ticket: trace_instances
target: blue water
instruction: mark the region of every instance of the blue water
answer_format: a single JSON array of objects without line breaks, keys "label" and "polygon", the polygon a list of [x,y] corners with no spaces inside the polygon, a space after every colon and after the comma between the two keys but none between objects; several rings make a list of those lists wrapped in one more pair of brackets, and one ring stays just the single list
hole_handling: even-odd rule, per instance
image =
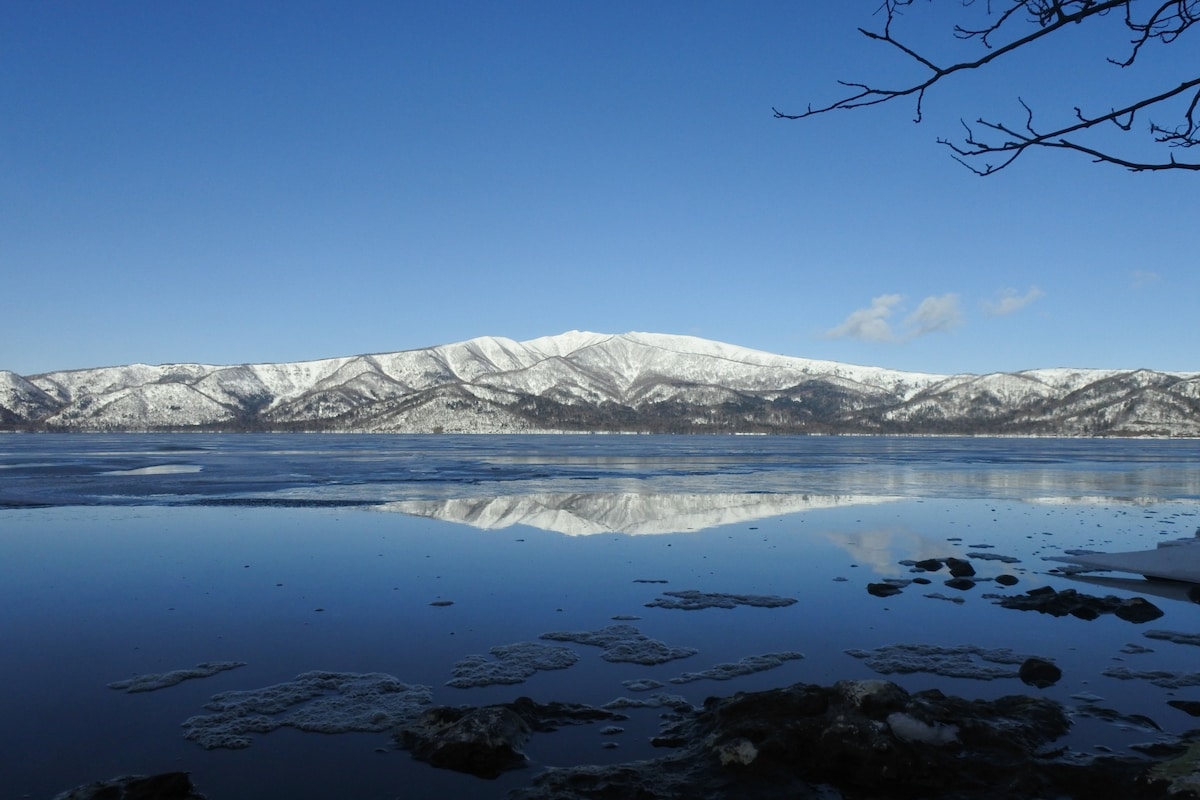
[{"label": "blue water", "polygon": [[[1194,720],[1166,705],[1167,698],[1200,699],[1198,689],[1168,690],[1102,675],[1107,666],[1195,671],[1196,648],[1145,639],[1146,628],[1200,632],[1200,608],[1183,594],[1136,578],[1113,588],[1062,576],[1046,558],[1076,548],[1128,551],[1195,534],[1200,523],[1200,442],[868,437],[15,435],[0,437],[0,775],[7,796],[43,798],[80,784],[121,774],[186,769],[209,798],[499,798],[548,764],[609,763],[661,755],[646,744],[658,726],[657,710],[634,715],[610,751],[594,725],[534,738],[528,749],[533,766],[489,782],[414,763],[382,734],[322,735],[283,730],[260,736],[246,751],[205,751],[182,737],[180,725],[218,691],[265,687],[314,669],[388,673],[432,688],[438,704],[490,703],[519,697],[601,703],[626,693],[624,679],[669,677],[755,654],[798,649],[806,658],[732,681],[668,685],[695,704],[712,694],[878,675],[844,651],[904,642],[1003,647],[1056,659],[1065,678],[1042,693],[1071,706],[1084,691],[1121,712],[1149,715],[1167,732],[1192,728]],[[648,636],[699,650],[691,659],[650,667],[604,662],[594,648],[575,646],[581,661],[567,670],[538,673],[522,684],[461,690],[445,686],[455,661],[550,631],[598,629],[625,615]],[[1001,609],[982,595],[1046,586],[1151,599],[1165,616],[1141,627],[1106,616],[1091,622]],[[868,581],[914,576],[902,560],[1001,553],[1018,562],[975,561],[981,583],[961,593],[934,582],[882,600],[865,592]],[[787,608],[679,611],[644,606],[672,589],[787,596],[799,601]],[[111,681],[215,660],[245,660],[246,667],[148,694],[129,695],[106,688]],[[969,698],[1039,692],[1012,678],[987,682],[918,674],[890,677],[910,689],[937,687]],[[1154,735],[1080,717],[1069,742],[1076,749],[1121,748]],[[1009,590],[990,581],[1003,573],[1020,580]],[[926,597],[932,591],[961,596],[962,604]],[[1126,654],[1130,642],[1152,647],[1152,653]]]},{"label": "blue water", "polygon": [[807,492],[822,494],[885,494],[909,497],[1029,499],[1033,497],[1101,495],[1116,498],[1194,499],[1200,495],[1200,443],[1193,440],[1113,440],[866,437],[650,436],[188,435],[11,435],[0,438],[0,506],[235,504],[284,505],[354,505],[409,500],[554,491],[623,491],[632,481],[640,492]]}]

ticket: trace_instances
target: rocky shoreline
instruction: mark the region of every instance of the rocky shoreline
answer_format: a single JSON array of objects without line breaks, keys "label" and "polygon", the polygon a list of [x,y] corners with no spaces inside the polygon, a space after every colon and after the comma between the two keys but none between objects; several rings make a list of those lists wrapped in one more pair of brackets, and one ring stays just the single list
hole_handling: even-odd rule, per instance
[{"label": "rocky shoreline", "polygon": [[[702,707],[674,706],[651,744],[670,752],[658,758],[611,765],[552,768],[534,775],[529,785],[508,794],[514,800],[600,800],[610,798],[665,800],[737,797],[752,800],[866,800],[873,798],[922,798],[926,800],[1015,800],[1114,797],[1136,800],[1200,797],[1200,734],[1162,736],[1123,755],[1082,754],[1056,743],[1072,726],[1069,710],[1054,700],[1015,694],[991,700],[970,700],[933,690],[909,692],[888,680],[846,680],[827,686],[799,683],[783,688],[708,698]],[[395,747],[431,765],[488,779],[530,764],[522,749],[534,732],[550,733],[565,725],[618,722],[626,717],[616,708],[563,703],[539,703],[524,696],[511,703],[482,706],[429,707],[394,730]],[[54,800],[201,800],[185,772],[146,777],[133,776],[92,784],[61,794]]]}]

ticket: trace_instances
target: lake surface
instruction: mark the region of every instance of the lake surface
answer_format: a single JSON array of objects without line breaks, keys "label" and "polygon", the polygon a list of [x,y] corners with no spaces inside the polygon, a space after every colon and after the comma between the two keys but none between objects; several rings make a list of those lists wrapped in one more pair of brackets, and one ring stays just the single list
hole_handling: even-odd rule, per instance
[{"label": "lake surface", "polygon": [[[1126,715],[1145,714],[1167,733],[1194,728],[1196,721],[1166,702],[1200,697],[1197,687],[1172,689],[1103,674],[1113,668],[1196,672],[1197,648],[1143,636],[1150,629],[1200,634],[1200,608],[1178,586],[1062,575],[1052,557],[1075,549],[1136,550],[1195,535],[1200,524],[1200,441],[825,437],[163,435],[8,435],[0,437],[0,753],[0,783],[9,797],[46,798],[77,785],[122,774],[186,770],[209,800],[274,796],[371,798],[502,797],[545,766],[618,762],[661,755],[648,746],[662,709],[635,710],[616,736],[589,725],[533,737],[530,768],[489,781],[429,767],[394,747],[387,732],[323,734],[285,728],[255,735],[247,748],[207,750],[184,738],[183,722],[206,711],[214,693],[274,686],[313,670],[390,674],[407,684],[429,686],[436,704],[486,704],[519,697],[599,704],[634,694],[623,681],[652,679],[693,703],[735,691],[880,676],[857,652],[899,643],[996,648],[1051,658],[1064,670],[1061,682],[1039,691],[1010,676],[984,681],[919,672],[886,676],[911,690],[935,687],[971,698],[1037,692],[1075,708],[1094,702]],[[596,647],[566,644],[579,658],[570,668],[538,671],[517,685],[447,687],[460,660],[552,632],[596,631],[614,619],[668,645],[696,649],[696,655],[652,666],[605,661]],[[1091,621],[1004,609],[985,594],[1017,594],[1042,586],[1150,600],[1165,613],[1141,626],[1107,615]],[[1068,744],[1084,753],[1153,740],[1157,732],[1078,714]],[[138,695],[107,688],[111,682],[213,661],[245,661],[245,666]],[[677,590],[789,598],[793,605],[683,610],[645,606]],[[740,678],[671,684],[671,678],[754,655],[797,651],[805,657]],[[913,573],[910,561],[952,557],[968,559],[978,571],[974,589],[949,589],[946,572]],[[929,578],[885,599],[867,594],[868,582]],[[993,581],[1003,574],[1018,579],[1010,588]]]}]

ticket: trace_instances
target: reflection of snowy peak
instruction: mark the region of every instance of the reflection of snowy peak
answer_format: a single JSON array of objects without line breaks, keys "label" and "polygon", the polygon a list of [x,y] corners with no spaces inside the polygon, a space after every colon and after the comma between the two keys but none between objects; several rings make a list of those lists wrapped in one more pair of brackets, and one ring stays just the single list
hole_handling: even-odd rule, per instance
[{"label": "reflection of snowy peak", "polygon": [[787,357],[692,337],[645,333],[609,334],[574,332],[522,342],[492,336],[419,350],[293,363],[230,366],[180,365],[135,365],[23,376],[0,371],[0,429],[65,430],[299,430],[399,432],[654,431],[668,432],[991,433],[1200,435],[1200,374],[1104,370],[1039,370],[1010,374],[942,376]]},{"label": "reflection of snowy peak", "polygon": [[433,501],[401,501],[380,506],[385,510],[467,524],[482,529],[500,529],[519,524],[569,535],[584,535],[602,533],[653,534],[698,530],[821,508],[849,505],[885,503],[895,497],[788,495],[752,493],[671,494],[606,493],[602,494],[547,493],[483,498],[467,498]]}]

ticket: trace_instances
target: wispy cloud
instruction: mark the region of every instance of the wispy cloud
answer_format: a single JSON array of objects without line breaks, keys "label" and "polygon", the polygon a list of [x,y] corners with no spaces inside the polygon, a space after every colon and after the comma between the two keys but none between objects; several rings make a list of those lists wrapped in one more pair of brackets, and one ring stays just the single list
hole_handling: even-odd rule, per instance
[{"label": "wispy cloud", "polygon": [[1156,283],[1160,280],[1159,274],[1155,272],[1140,269],[1132,271],[1132,284],[1133,288],[1141,288]]},{"label": "wispy cloud", "polygon": [[853,338],[867,341],[884,342],[895,341],[896,337],[891,328],[889,320],[894,308],[902,302],[902,296],[897,294],[875,296],[868,308],[859,309],[851,313],[841,324],[826,332],[826,338]]},{"label": "wispy cloud", "polygon": [[906,318],[907,331],[904,338],[912,338],[934,332],[949,331],[961,326],[965,319],[960,307],[959,295],[952,293],[943,295],[926,297],[918,306],[915,311]]},{"label": "wispy cloud", "polygon": [[984,301],[983,306],[986,313],[992,317],[1009,315],[1021,310],[1046,294],[1036,286],[1031,286],[1029,290],[1023,294],[1018,294],[1016,290],[1006,289],[998,293],[994,300]]},{"label": "wispy cloud", "polygon": [[952,293],[939,296],[931,296],[922,300],[915,310],[904,319],[903,327],[899,332],[893,329],[891,317],[902,306],[903,296],[896,294],[881,295],[873,298],[869,307],[854,310],[842,323],[824,333],[827,338],[850,338],[875,342],[898,342],[935,332],[952,330],[963,324],[964,318],[961,309],[958,295]]}]

